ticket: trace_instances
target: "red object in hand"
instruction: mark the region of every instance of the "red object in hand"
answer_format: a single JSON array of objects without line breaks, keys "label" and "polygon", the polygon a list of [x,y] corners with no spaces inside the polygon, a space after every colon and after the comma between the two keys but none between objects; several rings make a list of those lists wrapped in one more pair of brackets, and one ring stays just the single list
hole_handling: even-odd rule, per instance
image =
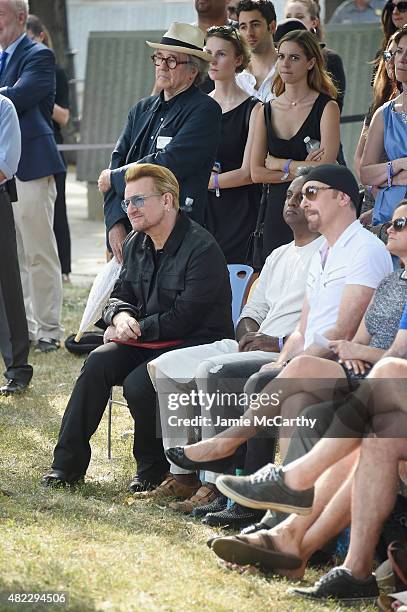
[{"label": "red object in hand", "polygon": [[119,344],[138,347],[138,348],[155,349],[169,348],[181,345],[184,342],[181,340],[157,341],[141,342],[136,339],[121,340],[113,337],[111,341]]}]

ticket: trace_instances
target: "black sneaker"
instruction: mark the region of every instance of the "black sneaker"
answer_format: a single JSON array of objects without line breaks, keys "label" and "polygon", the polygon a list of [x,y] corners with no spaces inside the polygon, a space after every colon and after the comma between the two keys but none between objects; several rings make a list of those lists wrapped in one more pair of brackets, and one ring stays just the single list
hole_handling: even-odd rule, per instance
[{"label": "black sneaker", "polygon": [[227,499],[224,495],[220,494],[211,503],[201,506],[194,508],[192,512],[192,516],[196,518],[200,518],[205,516],[209,513],[214,513],[219,512],[227,508]]},{"label": "black sneaker", "polygon": [[355,578],[348,569],[341,567],[335,567],[317,581],[313,587],[304,588],[298,587],[289,589],[289,593],[313,600],[324,600],[328,598],[336,599],[348,605],[368,603],[375,601],[379,595],[379,590],[374,576],[372,575],[363,580]]},{"label": "black sneaker", "polygon": [[55,351],[59,349],[60,347],[60,343],[58,340],[51,338],[40,338],[35,346],[35,352],[39,352],[44,353]]},{"label": "black sneaker", "polygon": [[285,514],[268,511],[263,517],[262,522],[255,523],[246,527],[241,531],[241,535],[249,535],[261,530],[270,530],[276,526],[286,518]]},{"label": "black sneaker", "polygon": [[208,513],[202,521],[202,523],[210,526],[227,527],[234,529],[240,529],[257,521],[262,517],[264,513],[243,507],[236,503],[234,503],[228,508],[226,508],[220,512]]},{"label": "black sneaker", "polygon": [[276,511],[304,515],[311,514],[314,496],[314,488],[303,491],[296,491],[286,486],[284,482],[284,475],[281,467],[277,467],[270,463],[265,466],[250,476],[241,476],[221,475],[217,478],[216,486],[222,493],[236,502],[250,508],[259,509],[272,509]]}]

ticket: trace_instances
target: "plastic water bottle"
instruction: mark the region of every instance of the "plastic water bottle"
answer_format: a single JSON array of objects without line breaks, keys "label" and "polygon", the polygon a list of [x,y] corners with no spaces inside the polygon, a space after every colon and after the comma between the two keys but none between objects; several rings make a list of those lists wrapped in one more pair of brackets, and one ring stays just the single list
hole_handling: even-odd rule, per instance
[{"label": "plastic water bottle", "polygon": [[186,197],[184,206],[181,207],[183,211],[190,214],[192,211],[192,206],[194,201],[192,198],[188,197]]},{"label": "plastic water bottle", "polygon": [[308,136],[303,139],[306,146],[306,149],[308,154],[320,148],[320,143],[318,140],[312,139]]}]

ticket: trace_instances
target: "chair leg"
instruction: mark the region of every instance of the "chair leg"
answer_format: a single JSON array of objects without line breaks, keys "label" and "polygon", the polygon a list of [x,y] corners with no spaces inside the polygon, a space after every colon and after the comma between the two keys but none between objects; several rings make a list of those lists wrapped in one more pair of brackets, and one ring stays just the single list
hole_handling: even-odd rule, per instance
[{"label": "chair leg", "polygon": [[112,400],[113,389],[111,389],[110,395],[108,403],[108,421],[107,442],[107,456],[110,461],[111,459],[111,436],[112,414],[112,410],[113,398]]}]

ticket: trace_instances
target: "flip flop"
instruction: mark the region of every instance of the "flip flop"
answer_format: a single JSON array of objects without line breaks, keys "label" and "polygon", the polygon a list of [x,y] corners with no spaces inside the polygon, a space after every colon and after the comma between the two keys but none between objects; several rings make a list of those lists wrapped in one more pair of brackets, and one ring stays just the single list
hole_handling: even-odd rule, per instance
[{"label": "flip flop", "polygon": [[264,533],[259,531],[257,534],[264,546],[258,546],[248,543],[247,538],[240,536],[236,536],[220,537],[215,539],[212,544],[212,549],[216,555],[226,561],[243,565],[256,565],[267,570],[274,569],[298,569],[303,563],[302,559],[292,554],[281,552],[277,549],[272,537],[265,529]]}]

